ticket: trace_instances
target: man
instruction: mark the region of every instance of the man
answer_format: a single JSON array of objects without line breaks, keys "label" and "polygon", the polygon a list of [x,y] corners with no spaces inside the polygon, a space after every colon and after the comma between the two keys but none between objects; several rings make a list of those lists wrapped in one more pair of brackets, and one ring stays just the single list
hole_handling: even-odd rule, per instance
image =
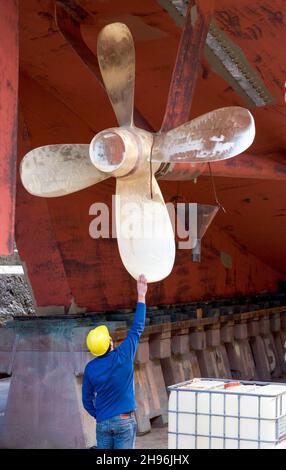
[{"label": "man", "polygon": [[134,384],[134,368],[133,363],[140,337],[144,329],[146,312],[145,297],[147,290],[147,281],[144,275],[140,275],[137,282],[138,301],[134,320],[125,340],[114,350],[113,343],[106,326],[102,325],[90,331],[87,337],[87,345],[91,353],[97,357],[87,364],[83,377],[82,396],[83,404],[88,413],[96,419],[96,426],[97,448],[104,449],[131,449],[135,447],[136,427],[135,411],[136,407]]}]

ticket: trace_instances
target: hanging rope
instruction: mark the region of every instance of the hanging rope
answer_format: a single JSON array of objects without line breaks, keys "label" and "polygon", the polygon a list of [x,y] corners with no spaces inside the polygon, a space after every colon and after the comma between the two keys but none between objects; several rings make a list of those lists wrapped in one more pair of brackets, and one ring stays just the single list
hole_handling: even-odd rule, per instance
[{"label": "hanging rope", "polygon": [[211,178],[212,185],[214,194],[215,200],[219,208],[223,210],[224,213],[226,213],[226,211],[225,209],[219,201],[217,195],[215,184],[213,176],[211,169],[211,166],[209,162],[208,161],[209,170]]}]

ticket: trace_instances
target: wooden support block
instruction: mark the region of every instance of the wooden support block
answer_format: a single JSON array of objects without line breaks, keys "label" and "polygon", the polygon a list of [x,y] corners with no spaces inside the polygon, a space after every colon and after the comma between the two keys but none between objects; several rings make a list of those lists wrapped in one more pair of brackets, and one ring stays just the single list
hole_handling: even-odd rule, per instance
[{"label": "wooden support block", "polygon": [[256,375],[255,365],[252,353],[248,340],[244,339],[240,340],[235,340],[231,343],[226,343],[225,345],[229,361],[232,377],[236,379],[253,380],[255,379]]},{"label": "wooden support block", "polygon": [[281,324],[280,315],[278,312],[278,314],[272,315],[270,318],[270,328],[273,333],[276,332],[280,332],[281,328]]},{"label": "wooden support block", "polygon": [[233,341],[234,337],[234,326],[232,325],[224,325],[220,330],[221,342],[224,343],[230,343]]},{"label": "wooden support block", "polygon": [[149,343],[150,351],[150,359],[160,359],[171,356],[171,332],[170,330],[166,330],[161,333],[153,335],[150,335]]},{"label": "wooden support block", "polygon": [[151,419],[161,417],[162,424],[166,424],[167,422],[168,398],[160,362],[157,358],[157,360],[149,361],[145,364],[140,364],[135,367],[135,385],[137,405],[136,415],[138,430],[138,434],[143,434],[151,430]]},{"label": "wooden support block", "polygon": [[196,318],[198,319],[202,319],[203,317],[203,310],[201,308],[197,308],[196,311]]},{"label": "wooden support block", "polygon": [[271,380],[271,376],[269,364],[268,359],[265,348],[264,342],[261,336],[257,334],[257,336],[251,338],[250,343],[255,362],[256,374],[257,379],[264,381],[268,381]]},{"label": "wooden support block", "polygon": [[269,335],[262,336],[262,340],[263,340],[268,361],[271,378],[276,378],[281,376],[281,370],[279,362],[279,357],[276,348],[273,336],[272,334],[267,334]]},{"label": "wooden support block", "polygon": [[281,324],[281,330],[286,330],[286,311],[284,312],[282,312],[280,316]]},{"label": "wooden support block", "polygon": [[242,324],[236,324],[234,327],[234,338],[238,340],[244,340],[248,338],[247,324],[240,323]]},{"label": "wooden support block", "polygon": [[180,355],[188,353],[190,348],[189,343],[189,335],[187,334],[177,334],[171,338],[171,351],[172,355]]},{"label": "wooden support block", "polygon": [[249,338],[258,336],[260,333],[259,324],[258,320],[252,320],[247,323],[248,334]]},{"label": "wooden support block", "polygon": [[201,350],[202,350],[206,348],[206,333],[202,330],[200,331],[193,331],[190,333],[189,338],[191,349],[196,350],[194,351]]},{"label": "wooden support block", "polygon": [[195,377],[201,377],[201,374],[197,356],[194,351],[190,351],[179,356],[178,354],[161,360],[161,364],[165,383],[166,387],[189,380]]},{"label": "wooden support block", "polygon": [[220,345],[220,340],[221,342],[220,335],[220,330],[219,328],[216,328],[212,329],[208,329],[206,332],[206,343],[208,347],[215,347]]},{"label": "wooden support block", "polygon": [[148,342],[149,338],[148,337],[144,337],[143,340],[141,337],[141,340],[138,346],[135,358],[135,364],[144,364],[148,362],[150,358],[149,341]]},{"label": "wooden support block", "polygon": [[259,319],[259,326],[260,334],[263,335],[269,335],[270,333],[270,322],[269,317],[264,317]]},{"label": "wooden support block", "polygon": [[276,335],[273,336],[277,338],[276,340],[277,350],[280,351],[280,365],[283,372],[284,373],[286,373],[286,330],[282,330]]},{"label": "wooden support block", "polygon": [[229,362],[225,346],[220,344],[216,347],[209,347],[202,350],[197,351],[197,356],[202,377],[206,377],[231,378],[231,374]]}]

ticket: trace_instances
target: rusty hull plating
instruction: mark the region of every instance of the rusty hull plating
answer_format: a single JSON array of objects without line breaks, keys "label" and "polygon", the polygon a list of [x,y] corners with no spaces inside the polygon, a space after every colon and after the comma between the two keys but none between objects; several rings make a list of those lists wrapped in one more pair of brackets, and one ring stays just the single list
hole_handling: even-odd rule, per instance
[{"label": "rusty hull plating", "polygon": [[[32,0],[20,6],[20,42],[21,46],[20,101],[20,123],[18,131],[18,163],[26,152],[40,145],[76,141],[89,143],[96,132],[115,124],[111,109],[99,79],[94,39],[101,28],[110,22],[110,18],[125,21],[134,36],[137,56],[136,103],[148,124],[139,124],[135,110],[135,124],[157,130],[162,123],[169,126],[189,119],[189,108],[192,101],[192,117],[225,105],[245,105],[238,93],[229,87],[221,76],[202,58],[202,68],[195,69],[188,61],[175,60],[181,31],[157,3],[152,1],[133,7],[135,15],[130,15],[130,1],[121,2],[120,8],[109,1],[95,13],[91,2],[87,2],[78,9],[69,10],[65,2],[57,2],[57,23],[54,14],[54,9],[47,5],[39,11]],[[275,290],[277,281],[283,276],[286,257],[284,239],[285,229],[283,200],[275,195],[282,192],[286,173],[283,162],[283,109],[284,97],[277,87],[277,80],[266,79],[266,84],[276,100],[275,104],[253,109],[257,130],[256,141],[243,157],[211,164],[219,195],[227,211],[227,215],[219,215],[205,237],[202,250],[206,255],[201,266],[195,266],[186,252],[178,253],[173,271],[164,284],[150,289],[150,303],[185,301],[196,298]],[[111,205],[110,195],[114,190],[114,181],[108,181],[65,198],[41,201],[29,196],[18,180],[16,210],[16,241],[22,259],[25,263],[39,310],[54,306],[56,311],[69,311],[72,304],[88,311],[101,311],[107,308],[128,307],[134,288],[121,263],[114,240],[91,240],[87,229],[92,220],[88,210],[93,202],[100,201]],[[162,164],[157,173],[166,203],[178,194],[186,201],[212,203],[213,198],[207,167],[195,186],[191,181],[198,173],[195,167],[176,164]],[[253,39],[225,24],[230,15],[229,10],[223,15],[217,1],[213,17],[225,35],[235,39],[243,50],[249,63],[254,64]],[[180,50],[196,51],[205,36],[212,6],[211,2],[190,36],[191,14],[187,15]],[[284,32],[284,24],[274,25],[266,11],[259,9],[262,23],[277,39],[276,55],[280,54],[279,45]],[[264,77],[267,64],[268,45],[261,36],[255,40],[255,48],[262,48],[259,69]],[[220,252],[226,252],[233,260],[232,270],[227,270],[220,262]],[[198,77],[195,93],[187,86],[196,73]],[[156,26],[150,26],[148,16],[141,16],[151,11],[156,17]],[[172,84],[165,119],[163,115],[170,80]],[[37,237],[32,236],[32,226],[37,226]],[[275,62],[273,66],[277,78],[280,73]],[[125,287],[116,289],[120,279]],[[238,6],[227,7],[238,13]],[[175,63],[175,71],[171,80],[171,72]],[[238,257],[243,256],[244,268]],[[183,66],[182,76],[177,72]],[[112,271],[108,268],[112,261]],[[191,287],[187,279],[192,279]]]},{"label": "rusty hull plating", "polygon": [[[178,249],[173,273],[164,281],[148,288],[148,305],[163,305],[149,309],[147,326],[137,351],[135,379],[138,406],[137,415],[140,433],[149,432],[153,418],[166,424],[167,386],[197,376],[224,377],[253,380],[279,380],[286,373],[285,362],[286,330],[285,297],[237,299],[238,297],[263,291],[276,292],[278,280],[285,280],[286,248],[285,156],[286,132],[284,49],[286,33],[284,0],[273,0],[271,6],[253,0],[216,0],[212,16],[218,29],[217,43],[223,51],[231,50],[227,71],[219,57],[220,51],[206,49],[206,55],[192,67],[180,55],[176,57],[182,30],[176,24],[177,16],[171,17],[156,0],[137,2],[131,0],[97,2],[96,11],[92,0],[57,2],[57,22],[54,13],[55,2],[19,1],[5,0],[5,14],[0,15],[0,48],[5,79],[0,86],[0,114],[2,118],[0,168],[1,201],[0,253],[6,255],[13,251],[15,188],[16,180],[16,243],[30,279],[41,319],[26,324],[19,319],[8,327],[0,329],[0,374],[11,375],[5,415],[5,428],[0,434],[0,446],[8,448],[80,448],[94,445],[94,423],[83,411],[80,399],[81,377],[85,364],[90,358],[85,347],[85,337],[90,323],[116,320],[113,337],[120,342],[126,333],[132,311],[111,313],[120,308],[133,308],[135,288],[120,260],[115,239],[92,240],[87,232],[90,222],[89,208],[96,200],[111,205],[110,195],[114,190],[114,181],[108,180],[65,198],[39,199],[27,193],[19,179],[19,167],[23,155],[38,146],[63,142],[89,142],[98,131],[117,125],[100,81],[94,39],[102,27],[113,21],[125,22],[134,34],[137,60],[135,125],[155,132],[163,125],[174,127],[173,120],[179,123],[223,106],[252,106],[229,71],[239,69],[266,105],[252,109],[257,129],[257,139],[244,157],[211,164],[220,200],[228,213],[219,214],[203,239],[201,265],[192,264],[190,253]],[[191,180],[199,174],[193,168],[178,163],[161,165],[157,173],[166,203],[175,197],[185,202],[214,203],[207,167],[194,185]],[[180,50],[203,52],[203,39],[207,34],[212,2],[196,0],[196,6],[205,8],[192,37],[185,28]],[[96,312],[89,323],[82,313],[76,321],[73,312]],[[202,304],[201,299],[226,298],[220,303]],[[196,90],[187,86],[189,78],[197,74]],[[260,90],[252,71],[256,71],[264,84]],[[21,51],[18,95],[18,45]],[[171,81],[168,113],[163,117]],[[17,129],[18,133],[18,163],[15,171]],[[190,26],[192,17],[188,9],[186,24]],[[19,95],[19,114],[15,113]],[[19,45],[17,23],[19,14]],[[198,305],[188,303],[197,299]],[[183,67],[182,77],[177,73]],[[265,93],[272,97],[268,102]]]}]

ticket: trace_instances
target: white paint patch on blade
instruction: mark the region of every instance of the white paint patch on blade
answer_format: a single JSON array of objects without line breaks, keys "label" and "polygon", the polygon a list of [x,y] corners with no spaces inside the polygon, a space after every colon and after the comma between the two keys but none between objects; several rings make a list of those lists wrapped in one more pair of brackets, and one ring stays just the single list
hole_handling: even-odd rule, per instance
[{"label": "white paint patch on blade", "polygon": [[0,266],[0,275],[23,275],[24,273],[23,267],[21,266]]},{"label": "white paint patch on blade", "polygon": [[210,141],[214,141],[221,142],[225,140],[225,137],[226,136],[222,135],[219,137],[214,136],[210,138]]},{"label": "white paint patch on blade", "polygon": [[226,152],[231,152],[234,146],[234,142],[222,142],[219,140],[212,139],[211,138],[212,142],[209,149],[206,145],[206,141],[202,139],[193,139],[193,140],[180,143],[176,143],[175,145],[165,146],[164,153],[168,160],[171,160],[175,155],[176,159],[180,158],[179,154],[182,154],[182,160],[185,160],[187,153],[193,153],[193,158],[201,158],[212,157],[223,154]]},{"label": "white paint patch on blade", "polygon": [[219,109],[206,114],[167,132],[155,137],[155,145],[153,146],[152,157],[153,161],[176,162],[190,162],[197,163],[217,161],[222,160],[236,156],[245,151],[253,142],[255,135],[255,127],[254,120],[250,112],[246,109],[238,107],[228,107]]}]

